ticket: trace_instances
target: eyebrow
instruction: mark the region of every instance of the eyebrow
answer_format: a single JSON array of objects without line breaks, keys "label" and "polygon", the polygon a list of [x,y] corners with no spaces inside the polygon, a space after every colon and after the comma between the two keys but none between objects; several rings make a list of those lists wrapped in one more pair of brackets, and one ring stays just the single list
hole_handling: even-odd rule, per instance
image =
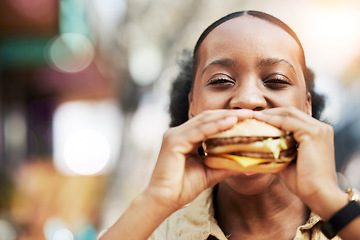
[{"label": "eyebrow", "polygon": [[237,61],[232,59],[226,58],[222,59],[215,60],[207,65],[204,69],[203,68],[202,75],[206,70],[207,68],[213,65],[217,65],[229,67],[233,67],[237,65]]},{"label": "eyebrow", "polygon": [[[295,67],[290,62],[285,59],[279,58],[267,58],[265,59],[261,59],[257,64],[257,66],[264,67],[275,65],[280,63],[284,63],[291,67],[296,73]],[[206,71],[206,69],[213,65],[217,65],[229,67],[234,67],[237,65],[237,61],[229,58],[224,58],[222,59],[214,60],[214,61],[210,63],[203,69],[202,74]]]},{"label": "eyebrow", "polygon": [[284,63],[288,65],[296,72],[295,67],[290,62],[285,59],[277,58],[265,58],[267,59],[263,59],[259,61],[257,65],[261,67],[263,67],[275,65],[279,63]]}]

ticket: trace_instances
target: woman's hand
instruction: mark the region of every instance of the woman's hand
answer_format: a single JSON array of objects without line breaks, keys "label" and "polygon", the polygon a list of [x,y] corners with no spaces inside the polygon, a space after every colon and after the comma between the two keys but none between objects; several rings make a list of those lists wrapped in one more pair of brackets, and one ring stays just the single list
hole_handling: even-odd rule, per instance
[{"label": "woman's hand", "polygon": [[202,160],[197,151],[203,141],[209,136],[231,128],[237,122],[243,119],[252,117],[253,112],[248,110],[209,110],[201,113],[180,126],[170,129],[165,133],[157,162],[149,185],[145,192],[160,204],[167,206],[175,210],[190,202],[204,190],[212,186],[235,173],[228,170],[209,169],[202,162]]},{"label": "woman's hand", "polygon": [[128,239],[147,239],[152,233],[168,216],[181,207],[194,199],[204,190],[212,186],[226,178],[237,173],[227,170],[219,170],[207,168],[202,162],[202,160],[196,151],[202,142],[212,135],[231,128],[237,122],[246,118],[252,118],[254,111],[246,110],[208,110],[192,118],[183,124],[177,127],[169,129],[165,134],[156,165],[151,179],[149,185],[143,193],[135,199],[111,228],[106,231],[100,240],[117,239],[120,237]]},{"label": "woman's hand", "polygon": [[332,204],[338,200],[339,205],[346,205],[346,196],[339,188],[337,183],[334,153],[334,137],[333,128],[329,125],[320,121],[293,107],[287,107],[283,108],[275,108],[260,112],[254,113],[254,118],[268,123],[286,131],[292,132],[295,139],[298,143],[298,151],[297,160],[292,163],[284,170],[279,173],[279,175],[287,185],[289,189],[314,211],[324,218],[328,218],[335,212],[338,207]]}]

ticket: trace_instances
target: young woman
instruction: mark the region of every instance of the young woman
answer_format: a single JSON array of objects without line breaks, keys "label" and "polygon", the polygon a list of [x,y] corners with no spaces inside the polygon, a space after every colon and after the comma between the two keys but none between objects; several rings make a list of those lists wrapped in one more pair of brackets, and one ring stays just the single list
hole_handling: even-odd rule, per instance
[{"label": "young woman", "polygon": [[[129,207],[113,226],[102,236],[102,240],[117,239],[207,239],[326,239],[319,229],[322,223],[321,219],[327,221],[349,202],[348,197],[337,185],[334,160],[333,131],[330,126],[312,117],[313,82],[309,76],[302,47],[294,32],[278,19],[261,12],[250,11],[233,13],[217,21],[207,28],[200,37],[194,49],[192,68],[192,80],[190,88],[174,88],[175,97],[188,96],[188,102],[182,102],[187,107],[186,116],[178,117],[175,113],[185,113],[172,104],[173,124],[178,126],[170,128],[164,135],[163,142],[151,180],[147,188]],[[278,174],[247,174],[226,170],[211,169],[204,165],[198,151],[201,144],[209,136],[231,128],[235,123],[248,118],[253,118],[266,122],[283,130],[292,132],[298,144],[298,153],[296,161]],[[337,233],[343,239],[360,239],[360,218],[358,215]]]}]

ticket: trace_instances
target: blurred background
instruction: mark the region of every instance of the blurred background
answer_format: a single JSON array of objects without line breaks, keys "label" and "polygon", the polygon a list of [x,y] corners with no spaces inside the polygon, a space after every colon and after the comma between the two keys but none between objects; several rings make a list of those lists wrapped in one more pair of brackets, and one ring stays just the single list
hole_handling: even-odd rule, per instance
[{"label": "blurred background", "polygon": [[293,28],[303,43],[309,67],[314,70],[316,77],[316,88],[328,98],[322,119],[333,125],[335,130],[336,160],[340,186],[360,187],[360,95],[360,1],[354,0],[220,0],[18,0],[0,0],[0,240],[90,240],[95,239],[99,231],[111,225],[128,205],[131,200],[143,190],[147,183],[154,165],[164,131],[168,128],[169,118],[167,113],[169,88],[178,71],[176,62],[184,48],[191,49],[203,29],[218,18],[232,11],[250,9],[261,10],[277,16]]}]

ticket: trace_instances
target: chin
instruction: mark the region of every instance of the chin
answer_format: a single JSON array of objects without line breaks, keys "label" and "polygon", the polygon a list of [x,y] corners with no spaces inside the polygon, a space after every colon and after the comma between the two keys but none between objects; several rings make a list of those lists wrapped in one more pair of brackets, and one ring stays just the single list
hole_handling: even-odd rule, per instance
[{"label": "chin", "polygon": [[238,194],[245,195],[256,195],[264,193],[269,190],[271,186],[275,183],[279,181],[277,176],[273,174],[269,173],[256,173],[249,175],[245,173],[238,173],[238,174],[225,180],[221,183],[219,184],[224,184],[233,191]]}]

